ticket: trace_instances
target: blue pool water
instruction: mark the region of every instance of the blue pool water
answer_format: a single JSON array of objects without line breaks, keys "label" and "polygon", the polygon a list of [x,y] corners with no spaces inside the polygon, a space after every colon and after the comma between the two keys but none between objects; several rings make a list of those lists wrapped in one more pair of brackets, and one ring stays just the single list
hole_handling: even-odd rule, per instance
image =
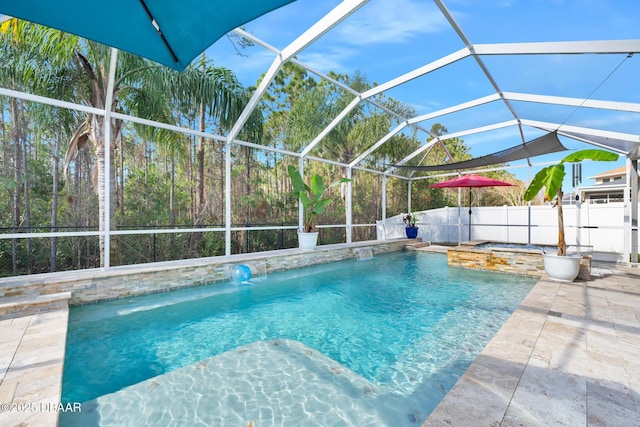
[{"label": "blue pool water", "polygon": [[418,389],[429,389],[429,401],[422,402],[423,411],[428,413],[454,384],[534,285],[535,281],[524,277],[447,267],[445,255],[398,251],[363,261],[346,261],[252,278],[251,284],[220,284],[72,308],[70,312],[63,386],[63,402],[84,402],[256,341],[278,339],[295,340],[317,350],[373,383],[387,387],[397,394],[411,395]]}]

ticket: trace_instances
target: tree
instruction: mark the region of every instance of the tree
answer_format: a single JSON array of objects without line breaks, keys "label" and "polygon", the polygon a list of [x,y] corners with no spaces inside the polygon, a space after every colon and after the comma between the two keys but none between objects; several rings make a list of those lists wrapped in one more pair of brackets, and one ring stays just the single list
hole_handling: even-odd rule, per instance
[{"label": "tree", "polygon": [[555,164],[543,168],[535,175],[528,187],[524,195],[524,199],[528,201],[532,200],[537,194],[543,191],[545,201],[550,201],[556,198],[557,215],[558,225],[558,256],[566,256],[566,246],[562,206],[563,194],[562,186],[565,175],[564,165],[567,163],[579,163],[584,160],[603,161],[616,161],[619,156],[617,154],[603,150],[595,149],[583,149],[572,153],[568,155]]},{"label": "tree", "polygon": [[[339,122],[314,149],[314,154],[329,159],[349,164],[360,153],[368,148],[389,132],[392,120],[388,113],[382,112],[365,102],[361,102],[346,115],[344,119]],[[310,90],[298,96],[291,108],[286,127],[286,138],[290,148],[298,150],[317,137],[322,130],[352,102],[354,96],[330,82],[322,81]],[[363,92],[371,87],[367,80],[359,71],[352,76],[328,73],[333,79],[344,82],[357,92]]]},{"label": "tree", "polygon": [[[267,120],[267,126],[277,123],[277,131],[266,130],[266,135],[277,135],[282,139],[284,148],[298,152],[316,138],[354,99],[353,94],[329,81],[316,81],[308,77],[304,70],[293,67],[280,74],[285,77],[276,79],[269,104],[276,108],[276,116]],[[382,109],[367,101],[358,103],[312,150],[311,155],[348,164],[390,132],[400,121],[399,117],[411,117],[417,114],[414,108],[393,99],[376,95],[373,100],[387,108]],[[354,201],[352,212],[356,221],[360,218],[366,222],[371,222],[371,212],[381,214],[381,179],[361,173],[353,179]],[[417,131],[410,127],[375,150],[361,162],[361,166],[376,167],[399,160],[418,148],[420,144],[416,137]],[[351,75],[329,73],[329,77],[347,85],[356,92],[362,93],[374,87],[361,72],[357,71]],[[341,191],[344,198],[346,188],[343,184]],[[346,166],[342,170],[342,177],[346,177]],[[312,172],[327,173],[327,171],[313,170]],[[370,187],[378,190],[369,192]]]},{"label": "tree", "polygon": [[[34,79],[45,79],[54,74],[66,73],[72,77],[76,85],[73,92],[65,94],[68,100],[82,103],[101,110],[110,109],[114,111],[135,112],[149,119],[167,119],[165,100],[180,100],[183,107],[188,104],[205,107],[207,112],[222,126],[228,125],[236,120],[248,98],[231,71],[205,67],[204,73],[197,67],[189,67],[182,74],[136,56],[123,52],[119,52],[112,105],[106,106],[110,49],[103,45],[59,32],[59,31],[14,19],[3,22],[0,30],[4,36],[23,46],[24,51],[29,53],[29,69],[37,69]],[[85,119],[78,125],[65,154],[65,166],[69,165],[83,145],[90,145],[96,158],[97,184],[94,188],[98,195],[99,203],[99,223],[101,231],[105,229],[105,214],[114,217],[117,202],[114,154],[121,141],[124,123],[118,120],[111,120],[111,141],[105,141],[104,116],[87,112]],[[111,160],[108,186],[110,205],[105,205],[105,159],[108,154]],[[101,236],[101,264],[104,264],[104,240]],[[111,254],[115,260],[115,251]]]}]

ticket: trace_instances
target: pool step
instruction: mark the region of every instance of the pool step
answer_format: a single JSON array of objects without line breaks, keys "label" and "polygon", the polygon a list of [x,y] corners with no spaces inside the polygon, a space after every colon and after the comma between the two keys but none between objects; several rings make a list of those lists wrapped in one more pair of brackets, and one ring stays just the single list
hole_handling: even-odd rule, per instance
[{"label": "pool step", "polygon": [[421,247],[430,245],[430,243],[428,242],[423,242],[421,238],[414,238],[416,239],[411,239],[405,244],[405,248],[410,249],[415,249]]},{"label": "pool step", "polygon": [[51,311],[68,307],[68,301],[71,297],[71,292],[62,292],[58,293],[22,296],[4,297],[0,300],[0,320],[25,316]]},{"label": "pool step", "polygon": [[[394,385],[395,390],[407,396],[413,395],[428,383],[433,390],[443,390],[451,388],[455,382],[454,377],[459,377],[466,369],[460,368],[460,363],[467,364],[460,359],[470,352],[480,354],[484,346],[477,342],[473,344],[455,344],[457,340],[469,341],[465,337],[468,332],[464,319],[472,319],[477,329],[473,336],[484,333],[487,344],[506,320],[500,320],[500,325],[496,325],[497,319],[493,316],[483,316],[487,309],[461,305],[448,312],[430,326],[431,333],[423,336],[404,348],[403,353],[396,355],[396,362],[386,369],[389,374],[388,382]],[[477,316],[473,316],[474,311],[481,314]]]}]

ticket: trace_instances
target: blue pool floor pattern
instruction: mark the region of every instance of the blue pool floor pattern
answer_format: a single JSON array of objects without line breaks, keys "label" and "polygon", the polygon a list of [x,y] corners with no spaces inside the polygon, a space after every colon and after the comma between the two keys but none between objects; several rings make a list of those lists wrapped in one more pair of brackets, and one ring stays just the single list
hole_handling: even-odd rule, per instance
[{"label": "blue pool floor pattern", "polygon": [[[304,343],[315,354],[323,354],[340,365],[342,370],[352,372],[392,395],[411,403],[413,396],[420,396],[421,403],[414,409],[400,405],[404,423],[391,425],[415,425],[412,420],[422,419],[446,393],[508,317],[533,285],[533,281],[522,277],[483,273],[447,267],[443,256],[395,254],[361,262],[349,262],[275,275],[250,287],[215,286],[208,290],[197,289],[165,296],[171,302],[163,305],[154,297],[115,302],[72,311],[63,397],[67,401],[100,400],[123,388],[201,361],[251,343],[279,340]],[[83,361],[94,359],[96,363],[89,367]],[[271,278],[278,282],[277,286],[270,285]],[[255,357],[264,358],[266,353]]]}]

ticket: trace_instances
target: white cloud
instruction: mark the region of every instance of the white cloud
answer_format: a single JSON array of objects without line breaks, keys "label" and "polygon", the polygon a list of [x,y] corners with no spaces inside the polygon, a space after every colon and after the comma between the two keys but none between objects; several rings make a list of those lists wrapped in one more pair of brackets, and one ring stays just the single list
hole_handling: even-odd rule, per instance
[{"label": "white cloud", "polygon": [[[484,153],[489,153],[502,150],[522,143],[522,141],[517,126],[508,126],[510,127],[501,128],[490,131],[478,133],[466,136],[462,138],[469,147]],[[527,138],[526,141],[528,141],[534,138]],[[541,133],[537,136],[541,136],[542,132]]]},{"label": "white cloud", "polygon": [[298,57],[301,62],[313,69],[326,73],[330,71],[341,72],[348,72],[352,70],[348,69],[345,69],[345,63],[356,53],[351,49],[337,46],[333,46],[321,52],[302,52]]},{"label": "white cloud", "polygon": [[446,28],[446,21],[440,12],[433,4],[422,1],[410,0],[397,0],[395,1],[376,1],[368,4],[348,19],[336,29],[338,35],[344,42],[359,45],[366,45],[376,43],[396,43],[408,40],[418,34],[422,34],[438,32]]},{"label": "white cloud", "polygon": [[605,129],[614,129],[619,132],[634,133],[634,130],[638,121],[638,114],[626,112],[613,112],[610,114],[596,113],[579,119],[574,123],[568,122],[569,124],[588,128]]}]

